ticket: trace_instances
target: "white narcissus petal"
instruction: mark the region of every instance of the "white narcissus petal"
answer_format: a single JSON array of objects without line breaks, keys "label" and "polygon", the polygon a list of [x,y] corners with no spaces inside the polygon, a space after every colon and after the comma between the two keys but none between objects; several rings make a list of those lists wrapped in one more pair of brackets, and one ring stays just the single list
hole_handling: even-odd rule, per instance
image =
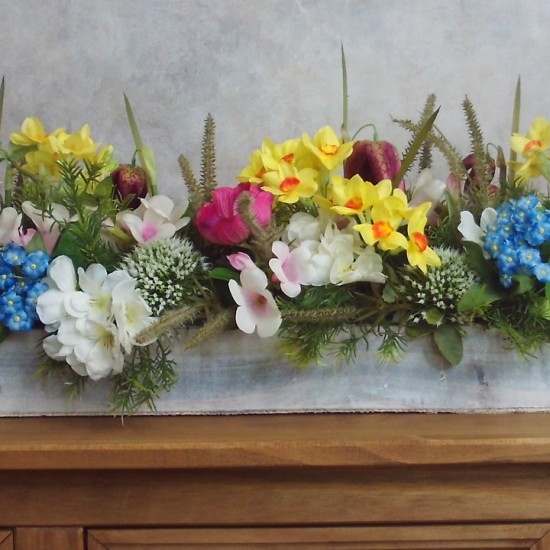
[{"label": "white narcissus petal", "polygon": [[484,233],[487,231],[487,227],[495,222],[498,216],[497,211],[493,208],[489,207],[484,209],[481,215],[480,220],[480,227]]},{"label": "white narcissus petal", "polygon": [[50,325],[58,322],[65,317],[66,313],[64,302],[65,294],[61,291],[57,289],[49,289],[38,297],[37,301],[36,310],[39,317],[40,321],[46,325]]},{"label": "white narcissus petal", "polygon": [[485,233],[476,223],[472,213],[468,211],[462,211],[460,214],[460,222],[457,228],[462,235],[464,240],[471,241],[482,245],[482,238]]},{"label": "white narcissus petal", "polygon": [[103,265],[99,264],[91,264],[85,271],[82,267],[78,269],[78,282],[82,291],[91,294],[97,293],[100,287],[101,287],[107,276],[107,271]]},{"label": "white narcissus petal", "polygon": [[59,256],[52,261],[48,269],[48,276],[62,292],[68,293],[76,290],[76,273],[71,259],[66,256]]},{"label": "white narcissus petal", "polygon": [[22,217],[22,214],[12,207],[5,207],[0,213],[0,244],[3,245],[15,240],[13,239],[18,235]]},{"label": "white narcissus petal", "polygon": [[442,181],[434,179],[430,169],[428,168],[422,170],[413,186],[412,196],[409,204],[412,206],[416,206],[427,202],[431,202],[432,207],[441,200],[447,187],[446,183]]},{"label": "white narcissus petal", "polygon": [[71,293],[65,294],[64,301],[64,307],[67,314],[72,317],[83,317],[90,311],[91,299],[89,295],[80,291],[76,291]]}]

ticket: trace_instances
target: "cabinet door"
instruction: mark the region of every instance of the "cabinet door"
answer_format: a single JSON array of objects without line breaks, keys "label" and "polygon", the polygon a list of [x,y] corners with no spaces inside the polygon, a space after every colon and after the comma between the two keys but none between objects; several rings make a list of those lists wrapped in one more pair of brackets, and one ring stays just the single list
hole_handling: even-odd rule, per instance
[{"label": "cabinet door", "polygon": [[13,536],[11,531],[0,531],[0,550],[13,550]]},{"label": "cabinet door", "polygon": [[448,550],[456,549],[467,550],[497,550],[501,549],[528,550],[550,550],[550,524],[526,524],[472,525],[460,525],[359,527],[319,528],[216,528],[101,530],[90,530],[88,534],[88,550],[224,550],[281,550],[285,549],[300,550]]},{"label": "cabinet door", "polygon": [[[84,550],[84,530],[80,528],[44,527],[30,527],[28,528],[17,528],[15,531],[15,541],[14,550]],[[0,550],[4,550],[1,545]]]}]

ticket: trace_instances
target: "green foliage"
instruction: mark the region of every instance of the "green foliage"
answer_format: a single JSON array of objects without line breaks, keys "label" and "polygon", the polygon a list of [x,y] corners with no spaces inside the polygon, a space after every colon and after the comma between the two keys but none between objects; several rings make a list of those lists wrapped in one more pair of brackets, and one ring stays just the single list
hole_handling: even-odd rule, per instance
[{"label": "green foliage", "polygon": [[188,191],[191,211],[196,212],[206,203],[212,201],[212,194],[217,186],[216,179],[215,127],[215,123],[212,116],[208,114],[204,124],[201,152],[201,172],[200,179],[197,179],[194,173],[190,162],[184,155],[180,155],[178,159],[182,175]]},{"label": "green foliage", "polygon": [[434,341],[439,351],[448,362],[451,365],[457,365],[462,360],[463,354],[463,345],[462,332],[458,326],[451,324],[442,324],[436,328],[433,334]]},{"label": "green foliage", "polygon": [[126,361],[123,371],[114,377],[112,404],[112,412],[121,415],[136,413],[144,406],[153,411],[156,410],[155,402],[159,395],[170,390],[177,383],[177,374],[175,370],[175,363],[170,357],[170,349],[160,340],[153,344],[143,347],[136,346]]}]

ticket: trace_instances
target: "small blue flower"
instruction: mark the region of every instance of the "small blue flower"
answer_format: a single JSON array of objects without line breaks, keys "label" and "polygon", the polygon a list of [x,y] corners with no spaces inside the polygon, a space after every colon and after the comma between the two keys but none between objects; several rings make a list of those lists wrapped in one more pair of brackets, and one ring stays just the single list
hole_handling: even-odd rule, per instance
[{"label": "small blue flower", "polygon": [[15,283],[15,278],[11,268],[5,264],[0,265],[0,291],[5,291],[10,289]]},{"label": "small blue flower", "polygon": [[550,283],[550,265],[547,263],[542,263],[542,262],[536,266],[533,271],[535,276],[540,282],[545,283]]},{"label": "small blue flower", "polygon": [[2,258],[4,262],[11,266],[18,266],[22,265],[25,260],[27,255],[25,249],[21,246],[13,243],[9,243],[3,247],[1,254]]},{"label": "small blue flower", "polygon": [[45,252],[41,250],[37,250],[28,254],[22,266],[21,271],[23,275],[36,279],[42,276],[46,271],[50,262],[50,256]]},{"label": "small blue flower", "polygon": [[49,288],[47,284],[40,281],[37,281],[28,287],[27,292],[24,303],[24,308],[27,313],[33,320],[39,318],[36,312],[36,308],[38,297],[45,292]]},{"label": "small blue flower", "polygon": [[16,313],[23,309],[23,301],[21,296],[17,294],[14,290],[10,290],[1,296],[0,297],[0,310],[4,318],[8,316]]},{"label": "small blue flower", "polygon": [[523,247],[519,250],[517,255],[520,265],[526,268],[531,272],[534,267],[541,263],[541,258],[539,250],[534,248]]},{"label": "small blue flower", "polygon": [[4,323],[9,330],[14,331],[29,331],[32,327],[32,320],[23,309],[18,311],[4,318]]},{"label": "small blue flower", "polygon": [[20,277],[16,277],[14,286],[12,288],[16,293],[22,296],[25,296],[29,286],[31,280],[26,278]]}]

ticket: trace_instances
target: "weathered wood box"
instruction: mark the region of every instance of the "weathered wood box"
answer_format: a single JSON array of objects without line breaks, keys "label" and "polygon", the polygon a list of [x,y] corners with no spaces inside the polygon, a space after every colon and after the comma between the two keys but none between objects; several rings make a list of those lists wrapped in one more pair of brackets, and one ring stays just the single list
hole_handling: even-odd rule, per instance
[{"label": "weathered wood box", "polygon": [[[400,363],[380,363],[377,353],[378,341],[373,338],[369,350],[361,350],[353,364],[337,366],[328,357],[324,366],[315,366],[302,370],[289,365],[278,352],[276,339],[262,339],[235,331],[225,333],[197,348],[186,351],[175,342],[173,352],[178,364],[179,382],[174,389],[159,400],[157,414],[225,414],[248,413],[410,411],[424,412],[474,412],[535,411],[550,410],[550,350],[542,350],[539,356],[526,362],[518,358],[515,352],[507,349],[505,340],[491,331],[471,330],[465,341],[465,355],[461,365],[447,368],[428,341],[421,340],[410,343]],[[109,415],[110,386],[108,382],[90,382],[81,398],[68,400],[60,379],[35,377],[35,362],[41,333],[11,335],[0,345],[0,416],[55,415]]]}]

